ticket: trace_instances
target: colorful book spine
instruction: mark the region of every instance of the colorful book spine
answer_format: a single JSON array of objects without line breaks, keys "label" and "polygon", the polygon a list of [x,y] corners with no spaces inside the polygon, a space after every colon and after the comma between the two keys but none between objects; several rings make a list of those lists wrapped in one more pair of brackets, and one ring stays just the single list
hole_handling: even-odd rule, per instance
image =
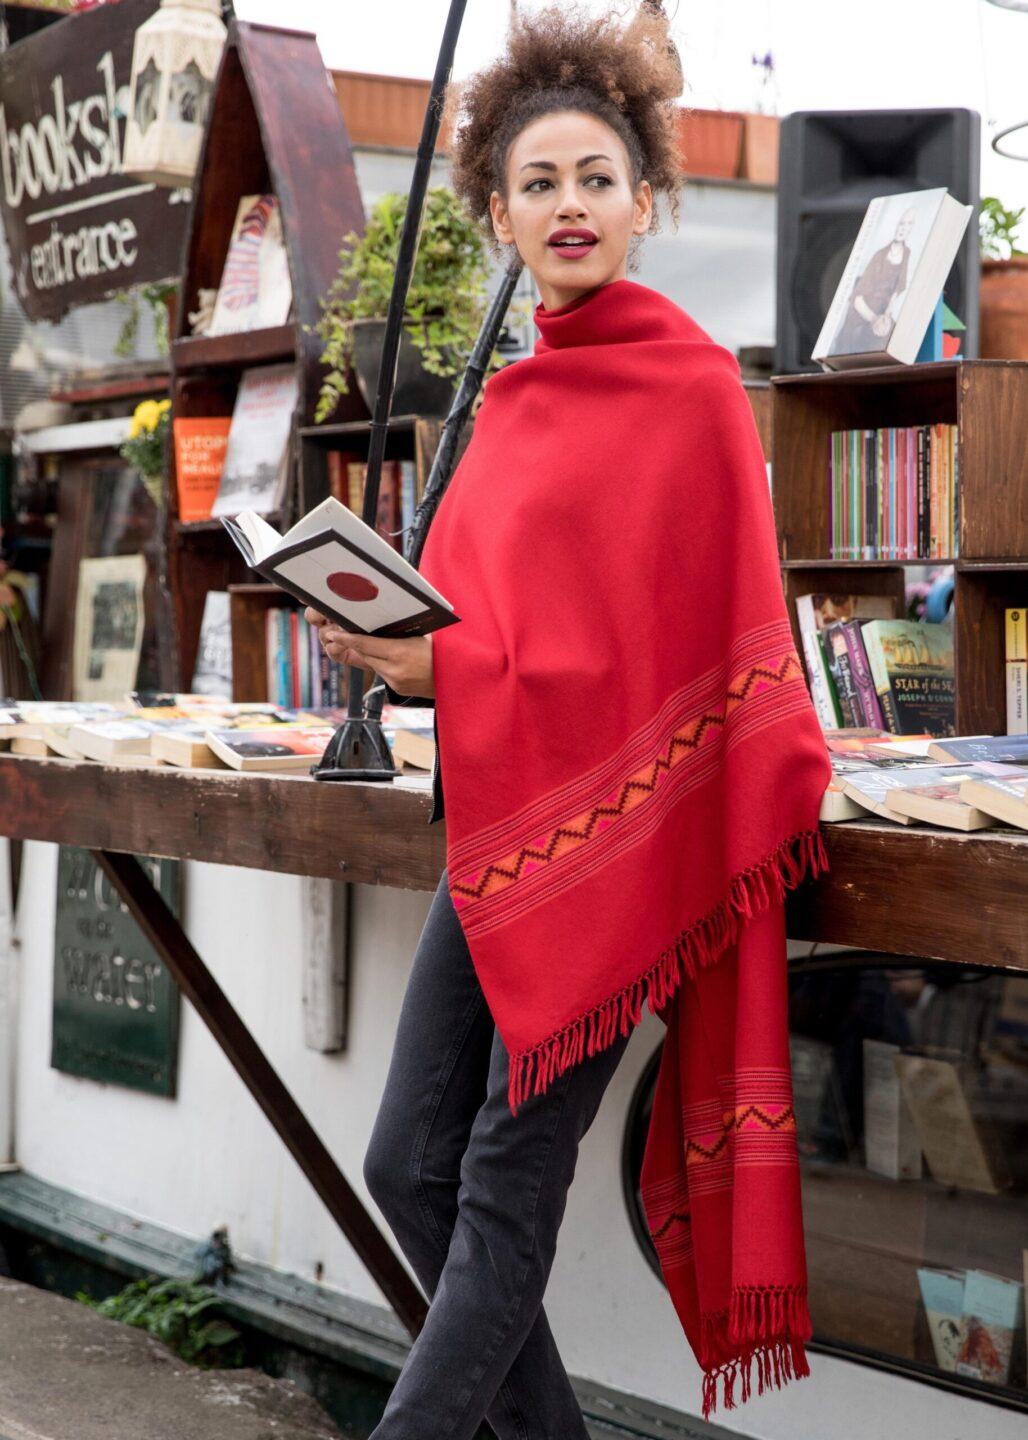
[{"label": "colorful book spine", "polygon": [[831,432],[829,449],[830,558],[842,560],[906,559],[947,560],[958,554],[959,490],[957,478],[958,428],[942,421],[919,426],[867,428]]}]

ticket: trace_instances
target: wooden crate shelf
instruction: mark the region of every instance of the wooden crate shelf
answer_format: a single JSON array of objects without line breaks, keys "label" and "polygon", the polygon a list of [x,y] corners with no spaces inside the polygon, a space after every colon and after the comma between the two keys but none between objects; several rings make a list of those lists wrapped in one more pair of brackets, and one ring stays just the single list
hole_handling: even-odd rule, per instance
[{"label": "wooden crate shelf", "polygon": [[[1004,733],[1006,728],[1004,661],[1004,607],[1028,604],[1028,449],[1023,442],[1024,423],[1028,420],[1028,361],[956,360],[846,372],[772,376],[772,484],[783,581],[798,650],[803,651],[795,615],[795,596],[816,590],[895,596],[904,615],[905,572],[911,565],[954,567],[954,651],[957,733]],[[957,556],[944,558],[845,560],[830,556],[829,438],[833,430],[917,425],[946,422],[957,426],[958,503]]]}]

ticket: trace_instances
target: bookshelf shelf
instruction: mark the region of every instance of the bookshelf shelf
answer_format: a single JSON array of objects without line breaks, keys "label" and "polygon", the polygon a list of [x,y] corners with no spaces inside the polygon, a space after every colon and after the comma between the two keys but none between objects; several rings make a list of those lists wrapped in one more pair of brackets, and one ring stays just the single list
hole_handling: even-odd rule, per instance
[{"label": "bookshelf shelf", "polygon": [[806,569],[818,567],[830,567],[834,569],[883,569],[899,567],[927,566],[934,567],[956,564],[954,557],[936,558],[932,557],[900,558],[882,558],[867,560],[848,560],[827,558],[812,558],[780,560],[782,569]]},{"label": "bookshelf shelf", "polygon": [[[268,517],[272,524],[289,527],[302,507],[296,427],[311,422],[324,369],[320,361],[322,342],[312,328],[321,314],[321,302],[337,272],[339,248],[347,232],[364,230],[364,210],[345,121],[325,76],[324,63],[314,37],[235,20],[231,23],[210,106],[184,251],[176,333],[171,348],[171,394],[174,419],[231,417],[245,368],[286,363],[295,366],[298,396],[288,451],[288,476],[280,513]],[[290,323],[227,335],[190,335],[189,316],[200,308],[201,292],[219,288],[241,197],[273,193],[278,204],[292,293]],[[224,591],[253,578],[219,520],[180,522],[172,445],[166,537],[168,578],[174,607],[177,648],[175,689],[190,688],[207,590]],[[250,622],[255,635],[240,643],[243,689],[252,688],[257,672],[250,653],[264,643],[261,603],[234,599],[233,645],[238,627]],[[340,420],[357,420],[368,413],[355,385],[341,405]],[[297,142],[303,135],[318,137],[316,146]]]},{"label": "bookshelf shelf", "polygon": [[[905,614],[905,573],[910,566],[952,566],[957,733],[1004,733],[1006,729],[1004,608],[1028,604],[1028,449],[1022,439],[1028,416],[1028,361],[960,360],[842,372],[771,377],[773,498],[783,583],[798,649],[803,651],[795,611],[795,596],[815,591],[896,596],[899,617]],[[830,556],[829,444],[833,430],[919,425],[945,422],[957,426],[957,555],[943,558],[846,560]]]},{"label": "bookshelf shelf", "polygon": [[175,341],[172,347],[173,364],[177,372],[224,366],[242,369],[250,365],[293,359],[296,354],[296,341],[295,328],[292,323],[235,334],[203,335],[184,337]]}]

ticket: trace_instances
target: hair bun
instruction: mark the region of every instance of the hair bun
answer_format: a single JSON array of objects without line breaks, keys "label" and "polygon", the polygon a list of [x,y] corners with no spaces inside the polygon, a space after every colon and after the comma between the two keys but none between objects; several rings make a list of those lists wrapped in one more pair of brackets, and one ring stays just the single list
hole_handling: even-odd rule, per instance
[{"label": "hair bun", "polygon": [[684,76],[679,52],[670,34],[670,24],[661,0],[640,0],[638,9],[626,28],[626,39],[648,47],[653,53],[653,94],[663,100],[673,100],[681,96],[684,88]]}]

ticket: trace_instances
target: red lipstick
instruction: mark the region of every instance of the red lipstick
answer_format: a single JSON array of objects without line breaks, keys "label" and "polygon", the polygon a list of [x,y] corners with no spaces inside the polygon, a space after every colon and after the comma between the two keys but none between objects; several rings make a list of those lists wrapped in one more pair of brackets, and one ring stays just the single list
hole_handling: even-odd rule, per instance
[{"label": "red lipstick", "polygon": [[589,228],[559,228],[548,237],[547,244],[563,258],[573,260],[582,258],[593,250],[598,242],[598,237]]}]

